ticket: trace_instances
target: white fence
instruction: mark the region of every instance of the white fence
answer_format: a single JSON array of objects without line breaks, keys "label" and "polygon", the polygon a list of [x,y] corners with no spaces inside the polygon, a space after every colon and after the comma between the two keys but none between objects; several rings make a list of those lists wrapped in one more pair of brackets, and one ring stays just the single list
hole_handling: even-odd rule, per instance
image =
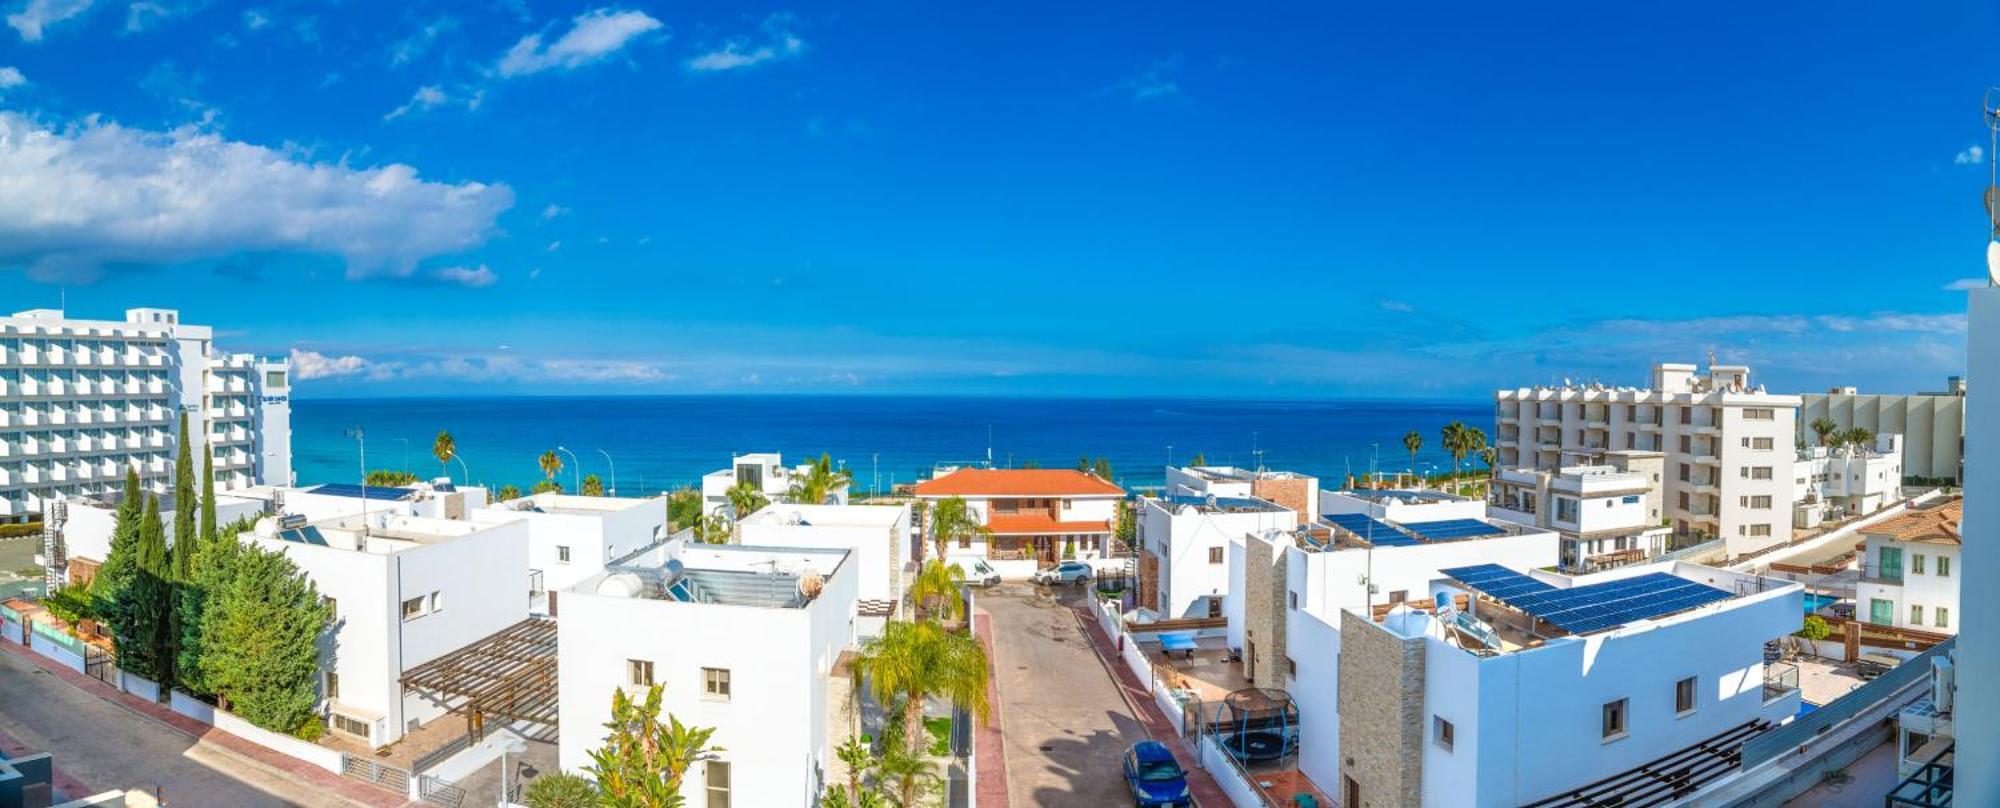
[{"label": "white fence", "polygon": [[30,648],[37,653],[50,658],[80,673],[86,673],[85,660],[80,656],[38,633],[31,633],[30,640]]},{"label": "white fence", "polygon": [[[300,739],[262,729],[239,717],[174,690],[170,695],[169,707],[174,712],[276,752],[311,763],[336,773],[341,771],[341,753]],[[125,671],[121,676],[124,691],[156,703],[160,689],[157,683]]]},{"label": "white fence", "polygon": [[122,690],[151,702],[159,702],[159,688],[158,684],[138,675],[128,672],[120,672],[120,686]]},{"label": "white fence", "polygon": [[1197,764],[1212,775],[1224,793],[1237,808],[1264,808],[1265,802],[1232,758],[1216,745],[1213,735],[1202,735],[1196,744]]}]

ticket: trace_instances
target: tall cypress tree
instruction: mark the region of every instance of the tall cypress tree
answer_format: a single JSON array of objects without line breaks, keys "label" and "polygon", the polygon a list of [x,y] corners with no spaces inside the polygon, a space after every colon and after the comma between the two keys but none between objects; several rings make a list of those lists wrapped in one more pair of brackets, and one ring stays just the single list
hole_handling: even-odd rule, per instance
[{"label": "tall cypress tree", "polygon": [[278,732],[293,732],[313,717],[318,700],[319,658],[318,640],[328,621],[328,612],[312,582],[284,554],[246,545],[234,549],[233,573],[211,605],[215,615],[204,626],[209,684],[226,698],[232,711],[259,727]]},{"label": "tall cypress tree", "polygon": [[100,610],[110,610],[120,593],[132,581],[137,569],[137,550],[140,516],[144,503],[144,496],[136,469],[129,466],[124,493],[115,512],[115,519],[108,552],[91,584],[91,596],[99,605]]},{"label": "tall cypress tree", "polygon": [[165,688],[171,685],[174,640],[170,634],[173,594],[170,560],[165,540],[165,526],[160,516],[158,499],[150,494],[143,497],[135,556],[135,570],[131,581],[119,590],[116,601],[114,627],[118,642],[119,667],[156,680]]},{"label": "tall cypress tree", "polygon": [[173,496],[175,508],[173,569],[176,581],[184,581],[191,573],[197,526],[196,521],[197,498],[194,477],[192,447],[189,432],[188,413],[184,410],[180,414]]},{"label": "tall cypress tree", "polygon": [[[217,532],[213,482],[212,451],[205,441],[199,515],[199,533],[191,538],[191,545],[195,550],[190,572],[179,583],[176,606],[179,623],[176,631],[179,643],[176,655],[176,672],[178,683],[189,692],[206,695],[213,693],[213,686],[205,664],[204,624],[215,611],[211,608],[227,578],[232,560],[229,547],[220,543]],[[233,545],[237,539],[232,533],[228,542]],[[176,547],[182,541],[177,536]]]}]

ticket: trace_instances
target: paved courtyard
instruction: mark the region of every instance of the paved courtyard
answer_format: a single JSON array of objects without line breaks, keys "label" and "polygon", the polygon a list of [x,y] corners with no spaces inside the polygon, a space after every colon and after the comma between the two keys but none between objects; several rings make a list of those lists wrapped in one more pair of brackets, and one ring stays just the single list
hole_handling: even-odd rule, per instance
[{"label": "paved courtyard", "polygon": [[978,605],[991,614],[995,643],[995,673],[1003,704],[1009,804],[1015,806],[1069,805],[1088,806],[1130,804],[1119,772],[1123,751],[1147,735],[1092,649],[1070,605],[1082,603],[1087,590],[1076,585],[1052,588],[1010,582],[978,593]]},{"label": "paved courtyard", "polygon": [[216,745],[173,730],[65,682],[15,653],[0,652],[0,730],[30,750],[53,752],[56,768],[93,792],[121,788],[159,791],[171,805],[225,808],[277,806],[344,807],[354,803]]}]

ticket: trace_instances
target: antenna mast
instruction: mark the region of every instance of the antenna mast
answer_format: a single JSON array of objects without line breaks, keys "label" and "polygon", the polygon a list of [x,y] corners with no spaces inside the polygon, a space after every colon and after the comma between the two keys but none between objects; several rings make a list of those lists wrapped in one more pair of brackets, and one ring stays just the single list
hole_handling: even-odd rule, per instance
[{"label": "antenna mast", "polygon": [[1990,285],[2000,286],[2000,166],[1995,165],[1995,150],[2000,150],[2000,87],[1989,87],[1984,98],[1982,109],[1989,132],[1989,150],[1985,156],[1989,169],[1989,184],[1984,194],[1984,203],[1989,215],[1989,243],[1987,247],[1987,259]]}]

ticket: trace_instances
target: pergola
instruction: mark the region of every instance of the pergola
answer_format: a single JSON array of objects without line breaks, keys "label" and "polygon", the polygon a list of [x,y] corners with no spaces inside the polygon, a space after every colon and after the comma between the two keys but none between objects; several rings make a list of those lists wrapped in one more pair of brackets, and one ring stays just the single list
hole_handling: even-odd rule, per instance
[{"label": "pergola", "polygon": [[450,711],[466,716],[468,734],[475,739],[483,736],[487,718],[543,724],[552,738],[558,722],[557,673],[557,625],[551,618],[530,618],[409,670],[399,679],[403,688],[434,694],[447,703],[457,702]]}]

